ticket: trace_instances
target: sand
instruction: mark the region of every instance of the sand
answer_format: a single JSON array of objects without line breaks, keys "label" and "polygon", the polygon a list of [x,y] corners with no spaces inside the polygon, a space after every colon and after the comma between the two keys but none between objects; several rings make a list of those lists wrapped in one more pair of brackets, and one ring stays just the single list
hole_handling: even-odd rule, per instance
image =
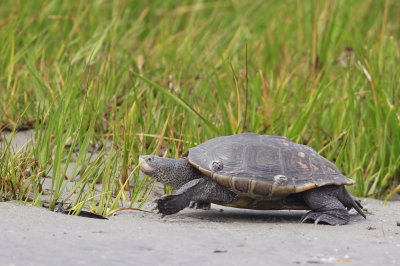
[{"label": "sand", "polygon": [[107,220],[70,216],[31,206],[22,206],[14,202],[0,203],[0,247],[0,265],[228,265],[279,265],[332,264],[357,265],[400,265],[400,228],[397,224],[400,220],[400,201],[388,202],[387,207],[379,200],[364,199],[363,202],[368,211],[366,220],[357,214],[352,215],[350,224],[343,226],[334,226],[298,223],[304,211],[255,211],[230,208],[213,205],[211,211],[186,209],[177,214],[162,218],[160,214],[137,211],[122,211]]}]

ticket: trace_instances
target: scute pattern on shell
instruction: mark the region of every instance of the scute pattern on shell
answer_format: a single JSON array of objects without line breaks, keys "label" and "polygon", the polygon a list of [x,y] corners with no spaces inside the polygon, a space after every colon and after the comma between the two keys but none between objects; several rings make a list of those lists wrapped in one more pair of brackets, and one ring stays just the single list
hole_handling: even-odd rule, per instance
[{"label": "scute pattern on shell", "polygon": [[[287,138],[278,136],[262,135],[251,133],[244,133],[237,135],[218,137],[205,142],[189,150],[188,160],[191,164],[223,186],[227,187],[238,194],[256,198],[268,198],[272,199],[281,198],[289,194],[304,191],[316,187],[328,185],[351,185],[355,182],[341,174],[337,167],[308,146],[294,143]],[[222,170],[213,171],[210,167],[214,162],[220,162],[223,166]]]}]

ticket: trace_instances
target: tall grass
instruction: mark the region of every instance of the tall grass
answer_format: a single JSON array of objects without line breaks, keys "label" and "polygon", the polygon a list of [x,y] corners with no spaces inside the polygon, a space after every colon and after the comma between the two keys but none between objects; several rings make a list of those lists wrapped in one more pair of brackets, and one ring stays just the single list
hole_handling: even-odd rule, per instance
[{"label": "tall grass", "polygon": [[[182,1],[177,5],[172,1],[23,1],[5,0],[0,7],[0,87],[0,129],[36,128],[34,143],[27,157],[34,161],[38,176],[50,174],[52,191],[51,207],[61,200],[68,185],[75,182],[73,191],[80,193],[73,204],[81,208],[80,202],[90,202],[93,210],[104,214],[108,205],[118,209],[121,198],[140,200],[148,180],[141,181],[135,169],[139,155],[151,153],[178,158],[195,144],[217,136],[249,131],[265,134],[285,135],[294,141],[314,147],[357,182],[352,191],[357,196],[390,197],[400,190],[400,93],[397,88],[399,81],[399,21],[400,3],[394,1]],[[23,166],[24,160],[3,147],[2,169],[13,161]],[[74,163],[72,174],[66,177],[67,166]],[[102,185],[100,193],[95,194],[95,183]],[[126,190],[130,181],[134,183],[133,189]],[[103,203],[94,205],[94,197]],[[3,186],[2,193],[10,190]]]}]

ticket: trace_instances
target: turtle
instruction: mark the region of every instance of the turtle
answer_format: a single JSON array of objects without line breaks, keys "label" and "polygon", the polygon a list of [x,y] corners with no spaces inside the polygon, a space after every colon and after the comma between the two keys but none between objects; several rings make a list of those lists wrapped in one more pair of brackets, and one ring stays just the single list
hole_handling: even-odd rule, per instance
[{"label": "turtle", "polygon": [[350,219],[348,211],[353,208],[366,219],[360,200],[353,198],[347,191],[344,185],[353,185],[355,181],[344,176],[333,163],[320,155],[311,147],[293,142],[288,138],[280,136],[268,135],[261,135],[254,133],[244,133],[235,135],[216,137],[190,149],[187,157],[174,159],[149,155],[139,156],[140,171],[162,183],[172,186],[176,192],[172,195],[166,195],[157,200],[157,210],[164,215],[174,214],[189,206],[194,206],[200,208],[209,208],[211,203],[232,207],[259,210],[309,210],[300,222],[312,222],[316,224],[343,225],[348,223]]}]

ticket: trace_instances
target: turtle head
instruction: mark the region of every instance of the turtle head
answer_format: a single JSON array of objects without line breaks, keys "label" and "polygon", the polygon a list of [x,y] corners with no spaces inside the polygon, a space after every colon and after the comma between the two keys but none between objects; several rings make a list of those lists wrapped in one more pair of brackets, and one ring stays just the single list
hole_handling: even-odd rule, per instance
[{"label": "turtle head", "polygon": [[145,155],[139,157],[139,162],[140,170],[145,174],[151,177],[164,184],[170,185],[175,188],[179,188],[188,181],[198,177],[197,170],[192,167],[186,158],[181,159],[177,159],[165,158],[152,155]]},{"label": "turtle head", "polygon": [[151,177],[155,177],[156,179],[157,173],[157,169],[161,168],[160,167],[160,157],[158,157],[151,155],[145,155],[139,157],[139,162],[140,170],[145,174]]}]

